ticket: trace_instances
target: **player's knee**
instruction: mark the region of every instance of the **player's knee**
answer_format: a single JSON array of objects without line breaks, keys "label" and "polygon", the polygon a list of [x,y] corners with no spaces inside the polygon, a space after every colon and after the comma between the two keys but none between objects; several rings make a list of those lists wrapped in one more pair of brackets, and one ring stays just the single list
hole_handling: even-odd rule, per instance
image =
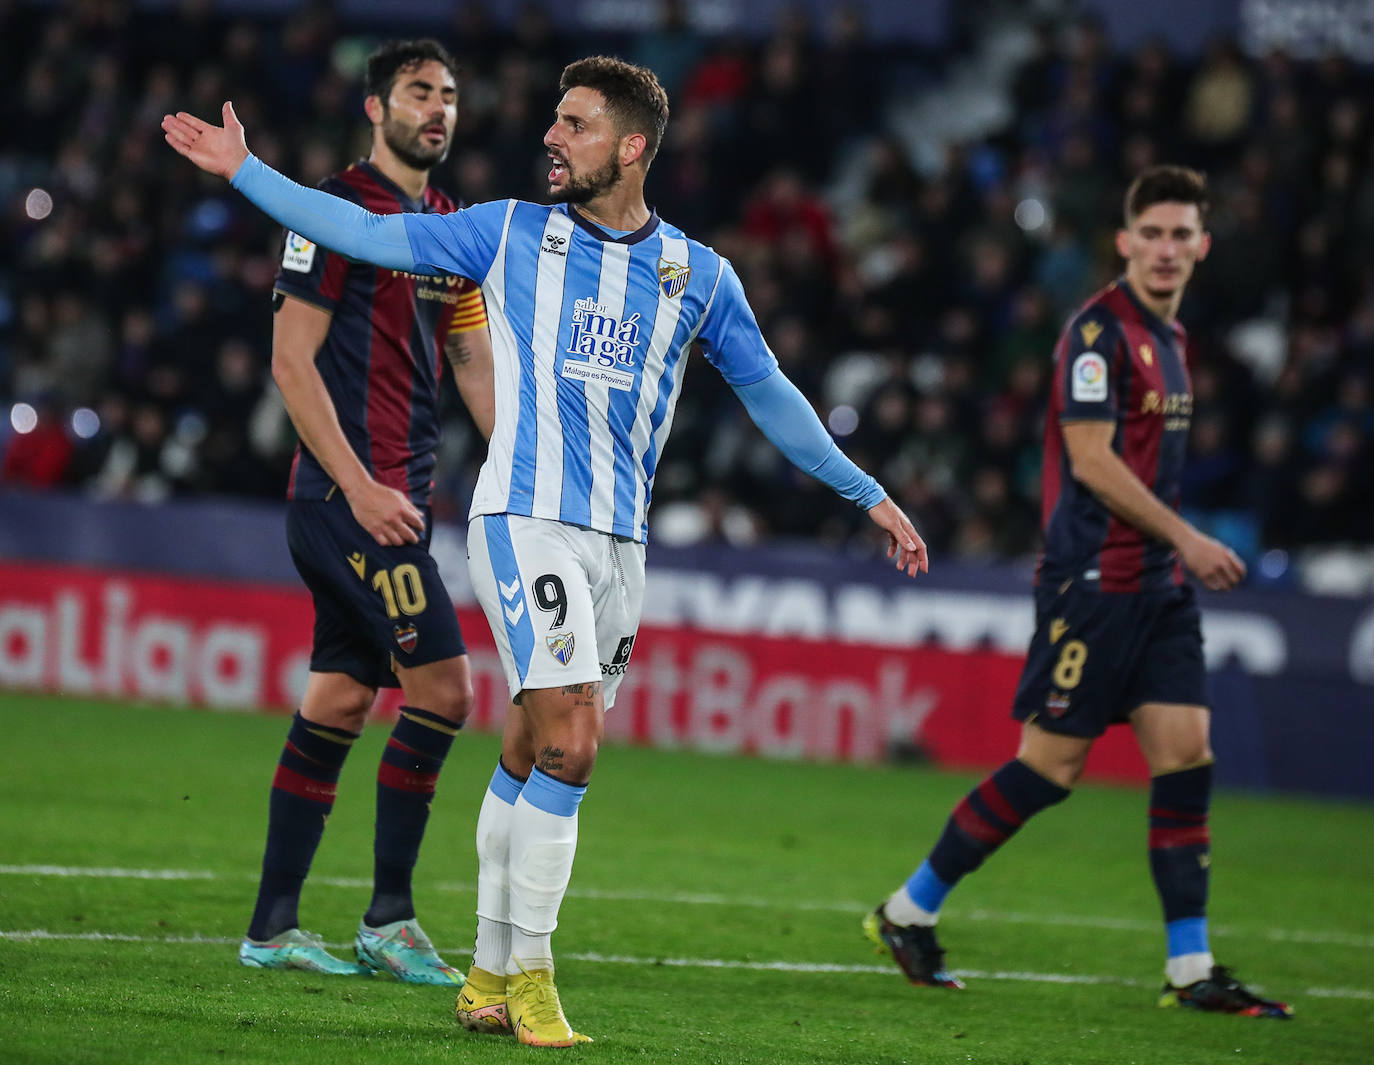
[{"label": "player's knee", "polygon": [[1018,759],[1041,776],[1062,788],[1071,789],[1081,778],[1092,741],[1048,733],[1036,726],[1028,724],[1023,730],[1021,743],[1016,755]]},{"label": "player's knee", "polygon": [[1027,745],[1017,752],[1017,759],[1042,777],[1061,788],[1070,789],[1077,783],[1083,772],[1087,754],[1069,753],[1057,750],[1052,747],[1047,748],[1043,745]]},{"label": "player's knee", "polygon": [[542,772],[566,783],[580,785],[590,780],[599,748],[599,738],[591,735],[559,736],[537,746],[534,765]]},{"label": "player's knee", "polygon": [[464,723],[471,712],[474,700],[473,688],[469,678],[465,677],[461,680],[457,680],[434,693],[429,703],[431,711],[458,725]]},{"label": "player's knee", "polygon": [[1215,757],[1209,743],[1205,737],[1195,742],[1176,743],[1167,750],[1148,759],[1151,775],[1156,776],[1185,770],[1212,763]]},{"label": "player's knee", "polygon": [[473,686],[465,658],[457,658],[423,667],[409,672],[403,677],[402,684],[406,699],[412,705],[420,707],[457,725],[464,724],[471,711],[474,700]]},{"label": "player's knee", "polygon": [[355,732],[361,731],[375,698],[375,693],[365,688],[345,694],[340,694],[326,704],[315,704],[303,710],[303,716],[309,721],[332,728]]},{"label": "player's knee", "polygon": [[1068,760],[1055,762],[1043,767],[1031,766],[1042,776],[1064,789],[1072,789],[1081,778],[1084,768],[1084,760]]}]

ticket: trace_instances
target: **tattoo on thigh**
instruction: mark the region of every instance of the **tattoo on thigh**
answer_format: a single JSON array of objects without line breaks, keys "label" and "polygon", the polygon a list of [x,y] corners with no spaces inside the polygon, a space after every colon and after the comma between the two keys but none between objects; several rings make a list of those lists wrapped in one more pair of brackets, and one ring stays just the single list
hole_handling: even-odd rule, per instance
[{"label": "tattoo on thigh", "polygon": [[563,686],[562,694],[573,696],[573,705],[580,708],[585,707],[591,707],[595,705],[595,698],[601,687],[600,681],[591,683]]},{"label": "tattoo on thigh", "polygon": [[543,773],[562,769],[564,753],[563,749],[551,746],[545,746],[539,751],[536,761],[536,765]]}]

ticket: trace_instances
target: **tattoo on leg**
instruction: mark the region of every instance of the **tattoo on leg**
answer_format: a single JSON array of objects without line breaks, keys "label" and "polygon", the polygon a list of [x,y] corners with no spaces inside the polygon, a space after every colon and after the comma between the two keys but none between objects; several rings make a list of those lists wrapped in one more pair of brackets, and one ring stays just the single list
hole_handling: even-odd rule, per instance
[{"label": "tattoo on leg", "polygon": [[551,746],[545,746],[540,750],[536,762],[537,768],[546,773],[563,768],[563,761],[564,753],[563,749]]},{"label": "tattoo on leg", "polygon": [[562,687],[562,694],[574,696],[573,704],[576,708],[595,706],[595,695],[600,692],[601,685],[599,681],[585,684],[567,685]]}]

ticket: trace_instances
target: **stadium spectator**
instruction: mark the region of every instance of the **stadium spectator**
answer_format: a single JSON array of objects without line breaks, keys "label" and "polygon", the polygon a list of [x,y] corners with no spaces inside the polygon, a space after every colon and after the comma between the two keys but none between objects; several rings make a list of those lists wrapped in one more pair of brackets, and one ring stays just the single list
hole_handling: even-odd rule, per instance
[{"label": "stadium spectator", "polygon": [[59,404],[50,396],[43,396],[31,405],[24,416],[29,421],[22,421],[8,438],[0,465],[0,482],[32,489],[50,489],[64,484],[76,449],[61,421]]},{"label": "stadium spectator", "polygon": [[[1223,40],[1193,58],[1154,40],[1115,56],[1100,22],[1047,20],[1034,32],[1032,51],[1003,87],[1010,117],[1004,128],[932,156],[901,133],[912,59],[870,36],[853,11],[837,12],[825,28],[788,24],[768,40],[716,36],[669,21],[635,45],[668,54],[683,88],[649,195],[664,216],[705,235],[739,262],[767,333],[779,318],[800,318],[809,336],[795,373],[822,381],[831,362],[860,352],[881,356],[922,400],[950,401],[941,368],[953,353],[971,360],[978,387],[955,404],[946,428],[975,471],[985,465],[984,410],[1002,403],[1002,385],[1021,354],[1046,350],[1031,334],[1054,329],[1114,267],[1101,222],[1137,170],[1166,156],[1206,166],[1219,200],[1217,253],[1200,271],[1187,306],[1194,368],[1215,367],[1235,393],[1216,400],[1240,469],[1233,490],[1265,546],[1368,537],[1368,519],[1339,508],[1319,524],[1298,523],[1256,485],[1256,419],[1263,414],[1290,428],[1285,470],[1314,491],[1340,478],[1307,442],[1307,422],[1333,403],[1342,380],[1374,359],[1374,272],[1364,260],[1374,235],[1374,144],[1368,69],[1338,58],[1310,62],[1277,52],[1251,59]],[[99,394],[115,390],[160,407],[166,426],[202,409],[224,325],[252,345],[260,382],[267,361],[266,321],[252,312],[269,289],[278,235],[257,216],[154,153],[157,120],[173,106],[232,94],[265,162],[310,178],[357,155],[345,120],[361,94],[360,30],[322,4],[287,16],[228,17],[206,0],[191,0],[172,9],[123,4],[0,5],[0,50],[17,90],[0,111],[0,237],[9,251],[0,282],[0,409],[48,390],[100,411]],[[512,195],[538,198],[545,87],[566,58],[589,50],[585,40],[561,37],[535,4],[511,22],[464,3],[450,23],[466,59],[452,173],[435,176],[475,201]],[[716,435],[708,425],[738,416],[709,385],[685,400],[677,437],[664,456],[659,501],[687,500],[707,484],[773,534],[795,528],[751,469],[759,450],[747,424]],[[902,448],[881,456],[877,476],[914,493],[898,502],[934,508],[934,524],[977,510],[975,481],[912,470]],[[462,514],[470,490],[477,435],[450,391],[435,514]],[[288,467],[280,453],[257,478],[208,477],[218,458],[177,488],[279,497]],[[1237,326],[1274,335],[1275,387],[1236,345]],[[777,170],[797,144],[805,144],[790,189],[807,213],[776,214]],[[1009,506],[1033,529],[1036,511],[1034,478],[1011,477]],[[804,130],[783,103],[801,92],[817,103]],[[1019,414],[1021,447],[1038,450],[1038,412]],[[203,321],[186,316],[184,283],[204,289]],[[1035,535],[996,542],[999,555],[1030,556]],[[193,458],[226,442],[213,432],[183,444]],[[787,148],[775,157],[746,142],[751,132]],[[1368,459],[1337,460],[1357,485]],[[713,445],[709,469],[697,463],[699,436]],[[852,403],[865,433],[867,395]],[[804,234],[786,234],[777,217],[796,220]],[[939,87],[938,61],[919,77]],[[1171,115],[1195,117],[1175,136]],[[1373,408],[1366,388],[1357,422]]]}]

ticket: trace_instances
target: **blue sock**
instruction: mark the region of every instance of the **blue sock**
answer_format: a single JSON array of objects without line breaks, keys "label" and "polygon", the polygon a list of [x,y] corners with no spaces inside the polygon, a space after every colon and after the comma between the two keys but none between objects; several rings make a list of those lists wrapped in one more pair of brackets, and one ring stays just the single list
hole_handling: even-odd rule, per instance
[{"label": "blue sock", "polygon": [[511,773],[498,758],[498,764],[489,783],[489,789],[507,804],[513,806],[520,794],[526,782],[526,778],[520,778]]},{"label": "blue sock", "polygon": [[927,858],[906,882],[906,890],[909,898],[918,906],[931,913],[937,913],[954,885],[944,881],[935,873]]},{"label": "blue sock", "polygon": [[534,768],[520,793],[533,806],[548,813],[563,817],[571,817],[575,814],[587,790],[587,785],[572,785]]},{"label": "blue sock", "polygon": [[1177,919],[1166,924],[1166,932],[1169,958],[1185,955],[1210,952],[1206,917],[1191,917]]}]

